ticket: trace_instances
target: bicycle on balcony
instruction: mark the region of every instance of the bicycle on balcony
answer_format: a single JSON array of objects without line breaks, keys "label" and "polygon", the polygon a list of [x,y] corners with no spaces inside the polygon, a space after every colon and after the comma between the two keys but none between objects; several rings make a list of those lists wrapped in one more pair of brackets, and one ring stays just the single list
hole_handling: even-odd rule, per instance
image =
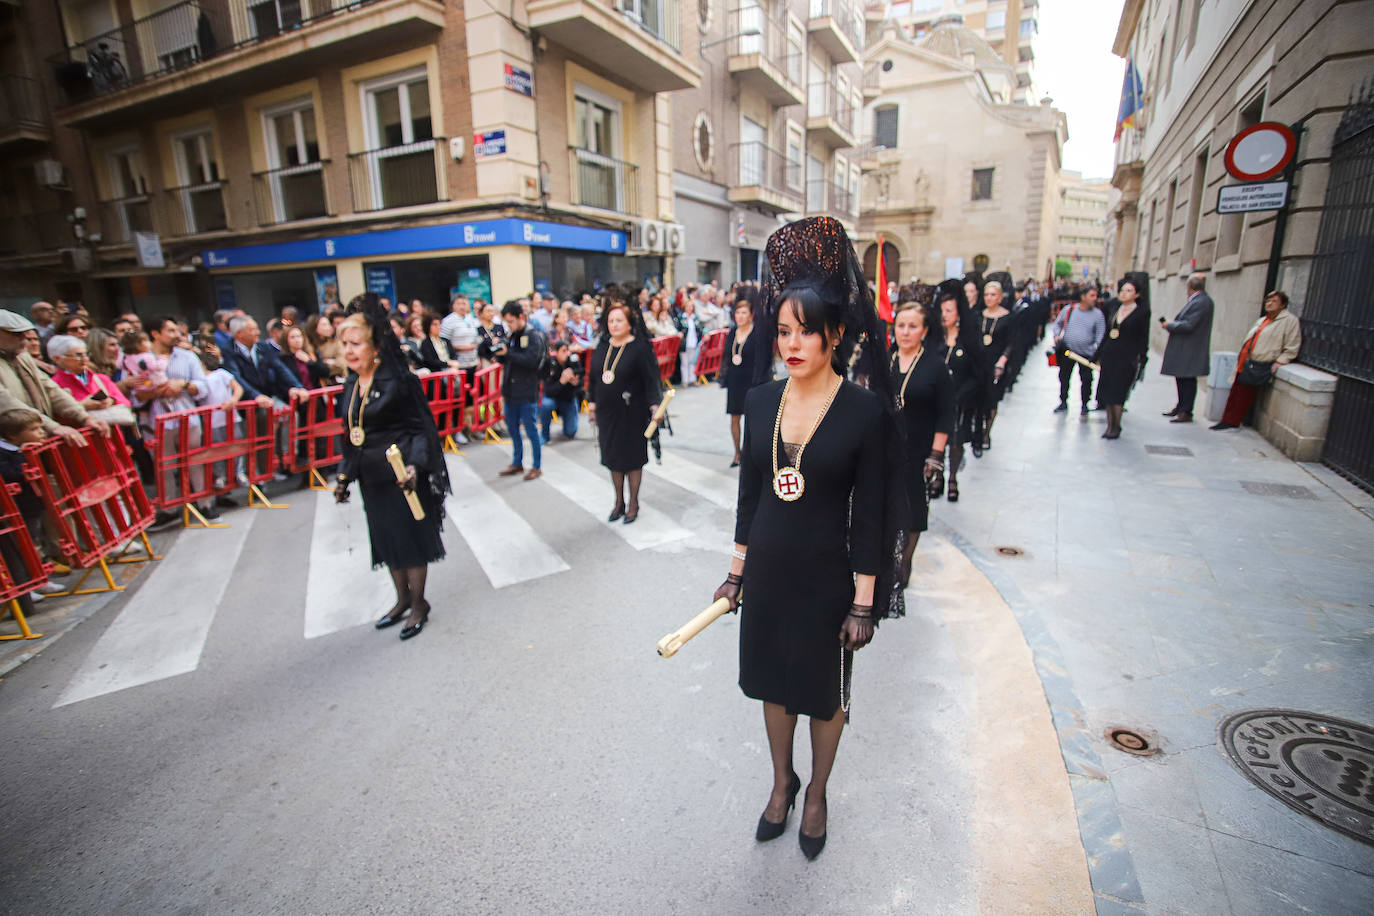
[{"label": "bicycle on balcony", "polygon": [[87,70],[98,92],[104,92],[124,86],[128,81],[128,75],[118,52],[111,49],[107,42],[100,41],[95,48],[87,50]]}]

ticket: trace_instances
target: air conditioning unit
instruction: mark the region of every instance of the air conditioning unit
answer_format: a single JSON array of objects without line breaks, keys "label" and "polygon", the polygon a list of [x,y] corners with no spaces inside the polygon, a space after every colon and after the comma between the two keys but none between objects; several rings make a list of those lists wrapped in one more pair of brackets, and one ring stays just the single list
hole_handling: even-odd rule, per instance
[{"label": "air conditioning unit", "polygon": [[666,231],[665,224],[657,221],[645,221],[644,236],[645,249],[653,253],[663,253],[665,249]]},{"label": "air conditioning unit", "polygon": [[630,221],[627,246],[627,254],[645,254],[649,252],[646,241],[647,227],[652,224],[651,221],[635,219]]},{"label": "air conditioning unit", "polygon": [[60,161],[53,159],[45,159],[35,162],[35,177],[39,186],[46,188],[66,188],[66,182],[64,168]]},{"label": "air conditioning unit", "polygon": [[666,234],[665,252],[670,254],[679,255],[685,254],[685,227],[679,223],[674,222],[665,224]]}]

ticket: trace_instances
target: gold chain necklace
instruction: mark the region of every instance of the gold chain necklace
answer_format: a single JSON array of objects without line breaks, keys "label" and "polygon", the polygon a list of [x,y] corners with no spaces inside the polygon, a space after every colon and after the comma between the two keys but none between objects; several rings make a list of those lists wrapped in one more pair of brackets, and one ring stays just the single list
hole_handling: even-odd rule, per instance
[{"label": "gold chain necklace", "polygon": [[[916,366],[922,357],[924,350],[923,344],[919,346],[917,351],[903,378],[898,397],[898,403],[899,409],[904,409],[905,403],[905,392],[911,376]],[[900,371],[900,354],[894,354],[893,359],[893,366],[895,371]]]},{"label": "gold chain necklace", "polygon": [[781,500],[788,502],[796,501],[803,495],[805,484],[800,468],[804,450],[825,416],[843,382],[843,377],[839,377],[822,408],[818,413],[809,432],[801,443],[793,466],[779,469],[778,460],[778,452],[781,446],[781,423],[786,402],[790,388],[791,378],[786,382],[781,396],[773,433],[771,440],[773,479],[772,484],[775,495]]},{"label": "gold chain necklace", "polygon": [[732,364],[736,366],[741,366],[743,361],[742,352],[743,346],[748,339],[751,332],[746,332],[742,339],[739,335],[737,330],[735,338],[732,344]]},{"label": "gold chain necklace", "polygon": [[[617,352],[613,363],[610,359],[610,351],[613,346],[608,340],[608,348],[606,356],[603,360],[603,372],[601,377],[602,383],[608,385],[613,383],[615,378],[615,371],[622,356],[630,341],[615,348]],[[607,365],[609,362],[609,369]]]},{"label": "gold chain necklace", "polygon": [[[360,379],[355,385],[346,415],[346,419],[349,427],[349,441],[356,447],[361,447],[365,441],[365,432],[362,425],[363,413],[366,407],[366,398],[370,391],[372,383],[370,378],[365,384]],[[355,407],[357,406],[356,419],[354,413]],[[363,392],[360,398],[359,391]],[[360,399],[363,404],[359,405]]]},{"label": "gold chain necklace", "polygon": [[994,316],[990,328],[986,323],[986,318],[979,319],[983,329],[983,342],[985,346],[991,346],[993,342],[993,335],[1001,316]]}]

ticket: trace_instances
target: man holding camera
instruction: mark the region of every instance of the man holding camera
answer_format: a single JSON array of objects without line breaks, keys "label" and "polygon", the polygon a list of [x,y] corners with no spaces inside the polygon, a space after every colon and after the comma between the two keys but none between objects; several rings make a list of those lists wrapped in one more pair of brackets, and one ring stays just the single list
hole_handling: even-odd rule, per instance
[{"label": "man holding camera", "polygon": [[579,356],[571,353],[570,343],[560,340],[555,347],[553,359],[548,362],[544,372],[544,384],[541,405],[541,440],[547,445],[551,436],[551,420],[555,410],[561,419],[564,439],[573,439],[577,432],[579,407],[585,396],[582,390],[585,376],[585,368]]},{"label": "man holding camera", "polygon": [[[499,472],[499,476],[512,476],[523,472],[526,481],[541,477],[541,441],[537,414],[540,394],[541,370],[548,357],[547,342],[543,333],[529,323],[519,300],[510,300],[502,307],[502,321],[508,332],[508,339],[499,342],[493,350],[493,359],[504,366],[502,388],[508,428],[512,437],[513,451],[512,464]],[[533,466],[527,472],[523,465],[522,429],[532,442]]]}]

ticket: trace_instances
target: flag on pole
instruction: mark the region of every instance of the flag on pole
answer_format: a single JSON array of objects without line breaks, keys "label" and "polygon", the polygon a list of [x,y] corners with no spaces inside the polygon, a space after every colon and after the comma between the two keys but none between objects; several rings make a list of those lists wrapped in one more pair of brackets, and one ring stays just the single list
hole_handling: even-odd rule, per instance
[{"label": "flag on pole", "polygon": [[884,243],[883,236],[879,235],[877,239],[876,298],[878,315],[886,323],[891,324],[893,320],[892,304],[888,292],[888,280],[886,275]]},{"label": "flag on pole", "polygon": [[1128,58],[1128,63],[1125,74],[1114,140],[1119,141],[1124,129],[1135,127],[1134,114],[1143,108],[1143,91],[1141,82],[1132,60]]}]

